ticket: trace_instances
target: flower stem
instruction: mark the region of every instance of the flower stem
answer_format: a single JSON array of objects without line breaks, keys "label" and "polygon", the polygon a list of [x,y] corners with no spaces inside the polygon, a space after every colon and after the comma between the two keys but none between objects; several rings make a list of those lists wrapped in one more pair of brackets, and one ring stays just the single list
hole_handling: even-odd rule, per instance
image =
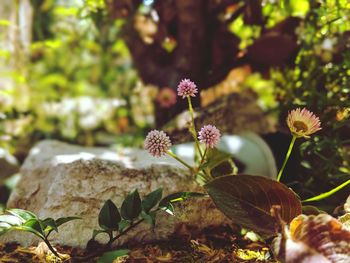
[{"label": "flower stem", "polygon": [[[207,182],[211,181],[213,178],[210,173],[211,172],[209,172],[205,169],[202,170],[203,173],[203,177],[206,181]],[[198,168],[200,168],[203,164],[205,160],[206,155],[208,151],[208,148],[206,147],[203,155]]]},{"label": "flower stem", "polygon": [[327,192],[321,194],[308,199],[302,201],[303,203],[306,202],[316,201],[321,200],[328,197],[332,195],[343,188],[349,184],[350,184],[350,178],[349,180]]},{"label": "flower stem", "polygon": [[284,162],[279,172],[277,177],[277,181],[280,181],[281,177],[286,165],[291,153],[295,142],[297,137],[293,135],[293,137],[289,146],[289,148],[286,155]]},{"label": "flower stem", "polygon": [[203,158],[202,150],[201,149],[197,136],[197,134],[195,126],[194,117],[194,113],[192,104],[190,96],[187,96],[187,97],[189,108],[190,113],[191,117],[192,127],[191,125],[190,131],[193,137],[197,148],[201,158]]},{"label": "flower stem", "polygon": [[167,154],[175,159],[185,166],[192,171],[193,171],[193,167],[186,162],[184,161],[175,154],[170,151],[167,151]]},{"label": "flower stem", "polygon": [[205,157],[207,153],[208,148],[206,147],[200,162],[200,166],[201,165],[204,163]]}]

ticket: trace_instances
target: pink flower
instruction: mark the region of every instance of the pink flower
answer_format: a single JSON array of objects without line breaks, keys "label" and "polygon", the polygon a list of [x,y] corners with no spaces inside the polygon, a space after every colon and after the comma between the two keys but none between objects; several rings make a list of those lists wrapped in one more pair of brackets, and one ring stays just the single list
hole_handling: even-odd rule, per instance
[{"label": "pink flower", "polygon": [[168,87],[164,87],[166,88],[162,88],[159,92],[156,99],[160,105],[160,106],[164,108],[168,108],[176,103],[176,94],[174,90]]},{"label": "pink flower", "polygon": [[170,139],[166,134],[165,132],[156,130],[153,130],[148,133],[144,142],[144,147],[152,156],[156,157],[160,157],[166,154],[166,153],[172,145]]},{"label": "pink flower", "polygon": [[216,146],[219,141],[221,136],[220,132],[215,126],[211,125],[206,125],[202,127],[198,134],[199,134],[198,138],[200,141],[200,142],[205,144],[207,146],[205,147],[213,148]]},{"label": "pink flower", "polygon": [[312,134],[316,132],[321,129],[321,123],[318,117],[317,117],[311,112],[304,108],[303,109],[297,108],[297,109],[290,111],[287,118],[287,123],[292,134],[294,136],[299,137],[297,138],[303,137],[307,138]]},{"label": "pink flower", "polygon": [[177,92],[178,90],[178,96],[182,96],[182,98],[189,96],[195,97],[196,95],[194,94],[198,93],[197,87],[195,83],[188,79],[184,79],[179,83],[178,87]]}]

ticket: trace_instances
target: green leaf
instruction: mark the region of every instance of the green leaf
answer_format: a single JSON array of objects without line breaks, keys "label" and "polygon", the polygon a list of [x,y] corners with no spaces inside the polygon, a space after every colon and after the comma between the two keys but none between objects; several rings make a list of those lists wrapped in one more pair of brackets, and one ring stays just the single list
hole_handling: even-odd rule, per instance
[{"label": "green leaf", "polygon": [[205,170],[209,173],[210,173],[213,178],[226,175],[232,175],[237,174],[237,168],[232,159],[232,155],[228,153],[221,151],[216,148],[212,149],[208,149],[207,159],[208,161],[203,164],[199,169],[201,170]]},{"label": "green leaf", "polygon": [[54,229],[57,233],[58,231],[58,227],[55,220],[52,218],[47,218],[43,220],[41,220],[41,225],[43,226],[43,230],[45,234],[45,235],[49,235]]},{"label": "green leaf", "polygon": [[217,166],[213,168],[210,172],[211,176],[214,178],[226,175],[235,175],[238,173],[238,169],[232,159],[228,159],[221,163]]},{"label": "green leaf", "polygon": [[237,175],[233,176],[224,176],[216,178],[208,183],[204,186],[218,208],[227,216],[235,222],[246,228],[254,231],[265,237],[271,236],[275,234],[275,221],[270,212],[272,206],[277,205],[281,207],[281,216],[284,221],[288,223],[294,218],[301,213],[301,203],[294,192],[281,183],[262,176],[242,175]]},{"label": "green leaf", "polygon": [[5,211],[13,215],[18,217],[19,218],[23,220],[21,221],[26,221],[33,218],[37,218],[37,216],[33,213],[22,209],[12,208],[14,209],[9,209]]},{"label": "green leaf", "polygon": [[5,222],[0,222],[0,236],[11,230],[11,227],[13,227],[9,224]]},{"label": "green leaf", "polygon": [[136,218],[140,215],[141,211],[141,201],[140,196],[137,189],[136,190],[128,194],[122,204],[121,209],[121,214],[124,219],[132,220]]},{"label": "green leaf", "polygon": [[5,222],[0,222],[0,228],[10,228],[11,226],[11,225]]},{"label": "green leaf", "polygon": [[100,211],[98,219],[99,225],[101,228],[106,230],[109,229],[114,230],[118,230],[118,224],[121,220],[121,217],[117,207],[115,205],[111,200],[107,200]]},{"label": "green leaf", "polygon": [[142,209],[147,213],[158,204],[162,197],[163,189],[161,188],[158,189],[152,192],[145,196],[143,200],[142,201]]},{"label": "green leaf", "polygon": [[55,220],[57,227],[58,227],[66,223],[74,220],[79,220],[83,218],[79,217],[76,217],[72,216],[74,217],[65,217],[59,218],[56,220]]},{"label": "green leaf", "polygon": [[148,213],[145,213],[144,210],[141,214],[141,216],[146,222],[154,227],[155,226],[155,222],[156,216],[157,211],[152,211]]},{"label": "green leaf", "polygon": [[175,210],[173,205],[171,204],[173,203],[168,203],[167,206],[164,207],[164,205],[161,209],[163,210],[167,213],[173,216],[174,216],[174,212]]},{"label": "green leaf", "polygon": [[7,227],[2,227],[0,222],[0,236],[4,234],[9,231],[10,231],[11,226]]},{"label": "green leaf", "polygon": [[23,220],[13,215],[0,215],[0,223],[5,223],[11,225],[11,226],[20,225],[23,223]]},{"label": "green leaf", "polygon": [[42,225],[39,219],[35,218],[31,218],[33,219],[30,219],[23,224],[23,226],[28,227],[35,230],[36,231],[43,235],[44,235],[43,228],[42,230]]},{"label": "green leaf", "polygon": [[12,226],[10,230],[19,230],[29,232],[34,234],[39,237],[43,239],[45,238],[44,235],[41,224],[39,219],[35,218],[31,218],[33,219],[30,219],[23,224],[21,225],[16,225]]},{"label": "green leaf", "polygon": [[43,234],[43,233],[40,232],[29,226],[21,225],[23,226],[15,226],[11,229],[18,230],[29,232],[39,237],[44,240],[45,238]]},{"label": "green leaf", "polygon": [[97,263],[111,263],[116,259],[119,257],[126,256],[131,251],[127,249],[119,249],[121,250],[117,250],[109,252],[104,253],[98,260]]},{"label": "green leaf", "polygon": [[232,158],[231,154],[221,151],[216,148],[212,149],[209,149],[207,155],[207,159],[208,161],[201,167],[206,168],[207,168],[210,170],[211,170],[219,165],[225,161],[226,161]]}]

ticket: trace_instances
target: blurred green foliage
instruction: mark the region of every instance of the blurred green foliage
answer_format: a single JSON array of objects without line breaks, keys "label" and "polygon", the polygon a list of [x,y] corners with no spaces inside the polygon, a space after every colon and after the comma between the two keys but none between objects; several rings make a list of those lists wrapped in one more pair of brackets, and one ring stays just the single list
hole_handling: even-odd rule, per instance
[{"label": "blurred green foliage", "polygon": [[[298,107],[306,107],[320,117],[322,124],[322,131],[301,143],[300,147],[301,167],[289,166],[290,173],[294,176],[287,182],[304,198],[326,191],[350,179],[350,82],[350,1],[342,0],[308,1],[304,0],[285,0],[283,1],[266,1],[262,8],[267,29],[272,27],[290,16],[297,16],[302,18],[302,23],[296,30],[299,46],[298,55],[291,65],[275,68],[268,72],[251,74],[244,82],[242,86],[254,89],[259,96],[259,103],[262,108],[279,117],[280,126],[288,132],[285,121],[288,111]],[[242,15],[231,24],[231,30],[242,38],[240,47],[243,51],[261,35],[262,27],[254,25],[244,25]],[[330,207],[347,197],[350,187],[348,187],[328,200]]]},{"label": "blurred green foliage", "polygon": [[[271,72],[272,80],[275,85],[275,92],[278,98],[281,122],[283,124],[287,111],[297,107],[306,107],[318,115],[322,123],[322,131],[317,133],[308,140],[301,144],[300,153],[303,160],[302,167],[296,168],[294,180],[298,181],[300,193],[303,197],[329,190],[350,178],[350,161],[349,157],[350,147],[350,124],[349,120],[350,108],[350,102],[349,98],[350,92],[350,22],[348,18],[350,14],[350,4],[346,1],[325,1],[321,6],[316,3],[310,2],[310,9],[297,32],[300,45],[300,50],[293,68],[277,69]],[[345,198],[348,194],[349,187],[340,193],[344,196],[335,196],[333,202],[339,202],[339,198]]]},{"label": "blurred green foliage", "polygon": [[[28,56],[20,61],[15,69],[0,73],[9,75],[13,85],[9,84],[1,88],[1,101],[0,110],[7,116],[0,124],[1,133],[9,136],[2,136],[2,145],[14,149],[21,140],[25,144],[32,144],[34,140],[46,138],[54,138],[87,145],[102,144],[108,144],[115,141],[116,135],[129,137],[129,134],[139,134],[139,140],[118,140],[119,143],[141,144],[141,131],[152,123],[152,96],[147,96],[152,90],[143,87],[136,72],[132,67],[129,52],[120,37],[120,28],[122,21],[113,21],[107,16],[104,1],[68,1],[30,0],[33,7],[33,37]],[[11,64],[11,53],[3,47],[0,54],[6,59],[5,64]]]}]

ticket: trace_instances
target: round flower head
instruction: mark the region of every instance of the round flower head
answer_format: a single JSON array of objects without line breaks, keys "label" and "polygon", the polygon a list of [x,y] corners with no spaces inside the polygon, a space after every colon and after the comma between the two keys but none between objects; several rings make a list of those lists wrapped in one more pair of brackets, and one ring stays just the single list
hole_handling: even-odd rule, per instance
[{"label": "round flower head", "polygon": [[303,137],[307,138],[312,134],[319,130],[321,130],[321,124],[319,118],[317,117],[311,112],[304,108],[303,109],[297,108],[297,109],[290,111],[287,118],[287,123],[291,132],[293,136],[299,137]]},{"label": "round flower head", "polygon": [[152,156],[156,157],[160,157],[166,154],[166,153],[172,145],[170,139],[166,134],[165,132],[156,130],[153,130],[148,133],[144,142],[144,147]]},{"label": "round flower head", "polygon": [[200,141],[200,142],[205,144],[207,146],[205,147],[213,148],[215,147],[220,139],[221,135],[220,132],[215,126],[211,125],[206,125],[202,127],[198,134],[199,134],[198,138]]},{"label": "round flower head", "polygon": [[198,93],[197,87],[195,83],[188,79],[184,79],[179,83],[178,87],[177,92],[178,90],[178,96],[182,96],[182,98],[187,98],[185,97],[190,96],[194,97],[197,96],[194,94]]},{"label": "round flower head", "polygon": [[164,108],[168,108],[175,104],[176,102],[176,94],[174,90],[168,87],[165,87],[160,90],[157,96],[157,100],[161,107]]}]

